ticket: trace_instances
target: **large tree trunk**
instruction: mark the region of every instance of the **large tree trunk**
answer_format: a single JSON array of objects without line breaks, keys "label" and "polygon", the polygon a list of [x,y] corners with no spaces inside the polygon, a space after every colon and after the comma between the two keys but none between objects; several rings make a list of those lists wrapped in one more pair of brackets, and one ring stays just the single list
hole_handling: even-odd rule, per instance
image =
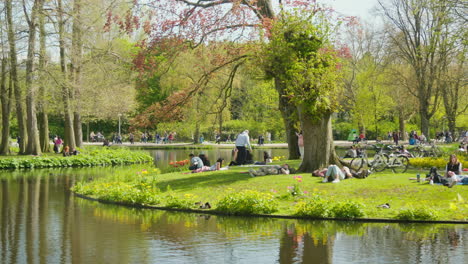
[{"label": "large tree trunk", "polygon": [[[66,81],[63,82],[62,89],[62,96],[64,112],[65,128],[64,142],[64,146],[69,146],[70,150],[76,148],[75,138],[74,131],[73,123],[71,111],[70,96],[69,86]],[[63,11],[62,4],[62,0],[57,0],[58,8],[58,12],[59,14],[58,18],[59,38],[60,60],[61,69],[65,80],[67,80],[67,71],[65,57],[65,39]]]},{"label": "large tree trunk", "polygon": [[275,87],[279,94],[279,108],[282,115],[285,127],[286,133],[286,141],[288,145],[289,159],[299,159],[300,155],[298,143],[298,138],[296,132],[294,128],[297,123],[296,108],[293,104],[289,102],[289,98],[284,95],[285,88],[279,79],[275,79]]},{"label": "large tree trunk", "polygon": [[28,139],[25,126],[25,121],[23,103],[23,98],[21,89],[19,83],[17,69],[17,64],[16,41],[13,28],[12,9],[12,0],[6,0],[5,5],[6,9],[6,13],[8,28],[8,39],[10,47],[10,75],[12,79],[14,92],[15,93],[16,109],[17,119],[19,132],[18,135],[20,138],[19,150],[19,154],[24,154],[26,150],[26,144]]},{"label": "large tree trunk", "polygon": [[399,131],[403,132],[402,133],[402,138],[399,140],[405,141],[409,139],[406,136],[406,132],[405,134],[406,128],[406,121],[402,112],[400,112],[399,115]]},{"label": "large tree trunk", "polygon": [[[427,104],[424,102],[420,102],[420,109],[421,127],[421,132],[428,138],[430,138],[429,130],[430,122],[430,117],[431,117],[427,110],[428,104]],[[404,131],[401,132],[404,133]]]},{"label": "large tree trunk", "polygon": [[42,152],[50,152],[49,134],[48,119],[47,107],[46,98],[46,91],[44,81],[45,80],[43,72],[45,71],[46,63],[46,42],[45,19],[45,15],[43,9],[39,17],[40,46],[39,57],[39,61],[38,70],[40,75],[40,79],[42,82],[39,88],[38,113],[39,134],[40,146]]},{"label": "large tree trunk", "polygon": [[318,120],[313,119],[305,110],[303,106],[298,106],[299,117],[303,131],[304,147],[304,158],[298,170],[302,172],[311,172],[314,170],[327,167],[331,164],[340,164],[340,163],[335,151],[332,133],[331,117],[331,113],[326,113]]},{"label": "large tree trunk", "polygon": [[1,74],[1,81],[0,96],[2,107],[2,132],[0,148],[0,155],[6,155],[10,153],[10,132],[9,134],[10,126],[10,119],[9,121],[11,109],[12,89],[12,83],[10,77],[10,84],[8,90],[6,83],[7,75],[6,68],[7,64],[7,60],[4,56],[2,59]]},{"label": "large tree trunk", "polygon": [[82,46],[81,13],[81,0],[74,0],[73,14],[74,16],[73,24],[72,41],[72,63],[71,68],[72,76],[72,80],[74,91],[72,91],[74,102],[74,130],[75,142],[77,147],[82,147],[83,139],[82,131],[81,112],[79,101],[80,101],[81,82],[82,52]]},{"label": "large tree trunk", "polygon": [[35,102],[35,88],[33,87],[34,69],[34,59],[36,39],[36,20],[38,9],[41,8],[42,2],[41,0],[35,0],[31,13],[30,18],[28,22],[29,26],[28,49],[26,63],[26,96],[27,118],[27,127],[29,139],[28,141],[26,153],[29,154],[38,155],[42,154],[41,152],[37,122]]}]

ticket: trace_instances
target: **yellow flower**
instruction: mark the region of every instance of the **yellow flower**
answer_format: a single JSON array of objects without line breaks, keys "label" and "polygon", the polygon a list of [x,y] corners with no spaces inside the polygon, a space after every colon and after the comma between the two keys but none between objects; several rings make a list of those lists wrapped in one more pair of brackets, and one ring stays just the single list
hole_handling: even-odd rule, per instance
[{"label": "yellow flower", "polygon": [[458,209],[455,203],[450,203],[450,209],[453,210],[457,210]]}]

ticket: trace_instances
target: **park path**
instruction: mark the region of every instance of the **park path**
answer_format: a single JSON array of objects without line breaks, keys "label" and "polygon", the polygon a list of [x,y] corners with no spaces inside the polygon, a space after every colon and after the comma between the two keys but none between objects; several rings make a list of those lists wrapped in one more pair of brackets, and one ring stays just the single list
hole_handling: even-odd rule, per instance
[{"label": "park path", "polygon": [[[144,143],[140,142],[135,142],[135,144],[130,144],[129,142],[125,142],[122,144],[112,144],[114,145],[132,147],[155,147],[162,148],[172,146],[170,147],[177,146],[189,146],[194,144],[185,142],[177,142],[169,144],[158,144],[151,142]],[[202,145],[224,148],[234,148],[234,142],[228,143],[215,144],[214,142],[205,141]],[[261,147],[268,148],[287,148],[287,143],[266,143]],[[352,145],[352,141],[334,140],[335,146],[344,147],[348,147]],[[99,142],[84,142],[84,145],[90,146],[94,145],[95,146],[102,146],[103,143]],[[368,141],[367,144],[375,144],[375,141]],[[252,144],[253,147],[259,146],[256,144]]]}]

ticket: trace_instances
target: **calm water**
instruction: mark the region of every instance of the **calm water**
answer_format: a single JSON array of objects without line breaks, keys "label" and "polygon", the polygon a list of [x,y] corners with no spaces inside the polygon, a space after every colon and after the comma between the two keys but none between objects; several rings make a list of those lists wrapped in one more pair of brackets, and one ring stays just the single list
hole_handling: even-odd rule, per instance
[{"label": "calm water", "polygon": [[70,194],[69,189],[75,182],[112,174],[114,170],[135,171],[136,167],[117,168],[66,169],[0,172],[0,263],[234,263],[468,263],[468,225],[427,225],[371,224],[324,221],[307,221],[257,218],[224,217],[129,208],[102,204],[77,198]]}]

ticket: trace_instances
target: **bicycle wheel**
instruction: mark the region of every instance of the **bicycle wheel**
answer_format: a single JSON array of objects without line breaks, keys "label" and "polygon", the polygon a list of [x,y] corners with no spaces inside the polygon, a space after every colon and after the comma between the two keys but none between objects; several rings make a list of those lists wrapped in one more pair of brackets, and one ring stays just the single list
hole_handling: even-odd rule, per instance
[{"label": "bicycle wheel", "polygon": [[374,157],[374,159],[371,164],[373,165],[371,166],[374,171],[379,172],[383,171],[387,166],[389,158],[386,154],[382,154]]},{"label": "bicycle wheel", "polygon": [[404,173],[407,169],[409,165],[409,159],[405,156],[398,156],[394,158],[392,163],[391,166],[394,173]]},{"label": "bicycle wheel", "polygon": [[356,157],[358,158],[353,158],[350,163],[350,169],[357,171],[355,172],[360,172],[364,166],[365,162],[365,159],[360,157]]}]

